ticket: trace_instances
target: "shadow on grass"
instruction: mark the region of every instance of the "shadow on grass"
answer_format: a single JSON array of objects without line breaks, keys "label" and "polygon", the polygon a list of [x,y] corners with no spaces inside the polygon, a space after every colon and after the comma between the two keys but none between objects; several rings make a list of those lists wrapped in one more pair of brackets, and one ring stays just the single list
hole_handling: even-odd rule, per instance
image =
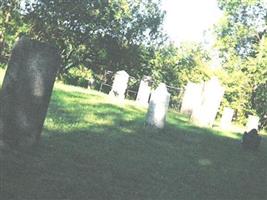
[{"label": "shadow on grass", "polygon": [[169,122],[164,130],[156,132],[144,126],[145,112],[133,106],[124,107],[108,103],[97,96],[56,91],[50,105],[42,141],[39,147],[33,152],[27,152],[11,157],[2,165],[3,173],[1,184],[2,198],[8,199],[128,199],[213,199],[265,199],[267,195],[266,187],[267,181],[266,168],[267,164],[266,153],[267,142],[265,137],[259,152],[244,152],[240,147],[239,141],[218,135],[209,129],[201,129],[188,124],[184,117],[170,114]]}]

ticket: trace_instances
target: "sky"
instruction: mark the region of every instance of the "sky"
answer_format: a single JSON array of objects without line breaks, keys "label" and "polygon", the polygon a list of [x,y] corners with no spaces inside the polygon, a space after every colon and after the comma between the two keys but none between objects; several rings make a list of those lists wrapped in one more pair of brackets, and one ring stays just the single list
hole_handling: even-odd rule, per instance
[{"label": "sky", "polygon": [[217,0],[162,0],[162,7],[166,12],[164,24],[164,30],[167,34],[169,36],[170,40],[178,44],[182,41],[196,41],[200,42],[203,41],[203,32],[208,29],[212,27],[212,25],[218,21],[222,14],[217,5]]}]

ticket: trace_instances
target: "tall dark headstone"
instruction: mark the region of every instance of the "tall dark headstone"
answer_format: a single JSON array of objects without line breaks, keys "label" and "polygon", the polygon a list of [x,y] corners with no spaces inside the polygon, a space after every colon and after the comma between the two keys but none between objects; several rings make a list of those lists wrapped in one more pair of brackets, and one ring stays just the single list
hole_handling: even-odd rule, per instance
[{"label": "tall dark headstone", "polygon": [[15,45],[12,51],[3,83],[2,89],[0,95],[0,141],[3,140],[5,145],[6,143],[13,148],[29,147],[36,143],[39,139],[41,134],[49,103],[57,71],[60,65],[60,57],[57,48],[48,44],[22,37]]}]

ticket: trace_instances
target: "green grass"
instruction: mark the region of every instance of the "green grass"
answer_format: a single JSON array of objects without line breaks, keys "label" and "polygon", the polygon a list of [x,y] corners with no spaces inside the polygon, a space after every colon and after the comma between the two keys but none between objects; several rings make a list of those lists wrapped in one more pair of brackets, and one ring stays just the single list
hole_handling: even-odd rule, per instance
[{"label": "green grass", "polygon": [[172,111],[168,115],[168,121],[164,131],[154,132],[144,126],[146,109],[138,107],[132,102],[128,101],[124,104],[117,104],[106,95],[93,91],[57,84],[54,91],[47,116],[40,146],[33,151],[23,152],[7,157],[5,161],[1,161],[1,199],[50,200],[73,199],[120,200],[185,200],[189,199],[204,200],[210,199],[215,200],[262,200],[267,199],[267,140],[265,135],[259,152],[246,152],[241,149],[239,139],[241,134],[235,133],[228,133],[198,128],[190,124],[186,118]]},{"label": "green grass", "polygon": [[[4,78],[5,73],[5,69],[1,68],[0,69],[0,83],[2,83],[2,82]],[[0,84],[0,85],[1,85],[2,84]]]}]

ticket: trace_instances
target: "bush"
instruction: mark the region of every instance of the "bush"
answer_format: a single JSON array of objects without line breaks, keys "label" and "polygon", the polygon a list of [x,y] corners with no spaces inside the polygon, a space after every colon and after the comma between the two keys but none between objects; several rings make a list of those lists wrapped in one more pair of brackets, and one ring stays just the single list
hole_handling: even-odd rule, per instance
[{"label": "bush", "polygon": [[78,66],[80,67],[75,67],[70,69],[66,74],[62,75],[61,80],[62,78],[63,83],[71,85],[73,85],[87,88],[88,86],[89,81],[92,81],[93,79],[93,74],[91,70],[82,66]]},{"label": "bush", "polygon": [[1,69],[5,69],[6,67],[6,63],[1,63],[0,61],[0,67]]}]

